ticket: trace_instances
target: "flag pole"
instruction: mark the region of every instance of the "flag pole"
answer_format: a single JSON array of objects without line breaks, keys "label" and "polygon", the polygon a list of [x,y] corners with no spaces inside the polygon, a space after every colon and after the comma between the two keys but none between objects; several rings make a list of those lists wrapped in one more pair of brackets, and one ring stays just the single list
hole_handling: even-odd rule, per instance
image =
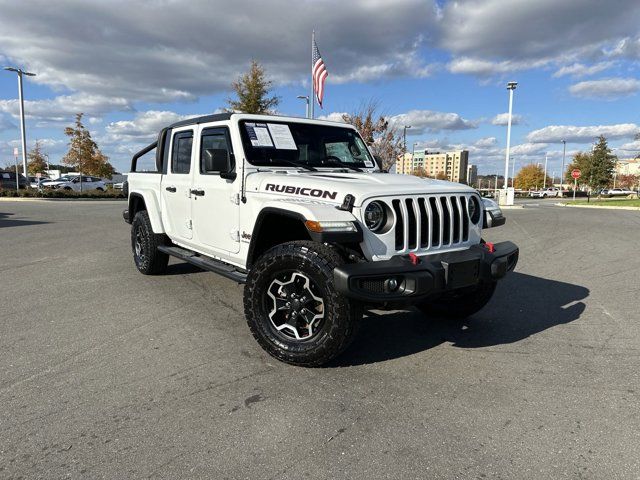
[{"label": "flag pole", "polygon": [[313,119],[314,117],[315,95],[314,83],[313,78],[313,55],[315,39],[315,30],[312,30],[311,54],[311,83],[310,106],[310,118]]}]

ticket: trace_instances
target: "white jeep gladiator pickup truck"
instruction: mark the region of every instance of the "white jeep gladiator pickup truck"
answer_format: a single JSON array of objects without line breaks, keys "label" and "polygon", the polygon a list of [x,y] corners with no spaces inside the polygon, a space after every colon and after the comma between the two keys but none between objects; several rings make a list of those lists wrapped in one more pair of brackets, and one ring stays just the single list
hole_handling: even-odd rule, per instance
[{"label": "white jeep gladiator pickup truck", "polygon": [[[505,220],[495,202],[486,205],[475,190],[463,184],[384,173],[355,128],[346,124],[308,119],[233,113],[209,115],[176,123],[161,130],[157,141],[134,155],[125,188],[129,204],[122,216],[131,226],[131,240],[135,265],[142,274],[161,274],[172,256],[244,284],[244,305],[247,322],[258,343],[272,356],[294,365],[313,366],[324,364],[339,355],[353,340],[365,309],[415,305],[427,315],[461,319],[478,311],[491,299],[498,281],[516,266],[519,250],[511,241],[493,244],[482,241],[482,229],[503,224]],[[153,171],[140,171],[137,160],[156,151]]]}]

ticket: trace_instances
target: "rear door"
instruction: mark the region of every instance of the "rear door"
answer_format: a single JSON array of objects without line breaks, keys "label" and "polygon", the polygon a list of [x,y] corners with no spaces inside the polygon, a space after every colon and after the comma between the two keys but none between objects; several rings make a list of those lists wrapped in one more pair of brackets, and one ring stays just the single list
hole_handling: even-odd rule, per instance
[{"label": "rear door", "polygon": [[169,162],[166,174],[163,175],[161,185],[162,216],[167,234],[176,239],[191,240],[193,236],[192,232],[191,209],[192,162],[194,133],[192,128],[174,131],[172,135]]},{"label": "rear door", "polygon": [[237,253],[240,247],[238,227],[239,219],[239,202],[238,197],[240,178],[239,174],[235,179],[225,179],[220,176],[220,172],[206,170],[205,153],[207,149],[214,150],[216,155],[224,156],[228,159],[233,159],[233,151],[229,129],[225,127],[204,127],[201,131],[198,144],[197,160],[195,166],[193,189],[198,195],[194,194],[192,205],[193,224],[197,243],[210,249],[215,253]]}]

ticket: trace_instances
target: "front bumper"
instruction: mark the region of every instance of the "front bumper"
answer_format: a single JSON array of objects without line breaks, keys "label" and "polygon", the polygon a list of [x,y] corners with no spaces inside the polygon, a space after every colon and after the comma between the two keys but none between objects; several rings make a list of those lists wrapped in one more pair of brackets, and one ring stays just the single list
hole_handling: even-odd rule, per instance
[{"label": "front bumper", "polygon": [[412,304],[430,297],[435,297],[448,291],[475,285],[483,281],[494,281],[500,279],[515,268],[518,260],[519,248],[510,241],[493,244],[492,252],[487,244],[476,245],[465,250],[421,256],[413,259],[409,256],[397,256],[385,261],[348,264],[338,267],[334,271],[335,284],[338,291],[349,298],[369,303],[393,303]]}]

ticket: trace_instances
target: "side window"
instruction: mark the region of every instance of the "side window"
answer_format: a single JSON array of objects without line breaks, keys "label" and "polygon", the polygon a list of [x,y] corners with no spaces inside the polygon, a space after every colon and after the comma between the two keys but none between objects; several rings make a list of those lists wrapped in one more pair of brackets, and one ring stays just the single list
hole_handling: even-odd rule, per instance
[{"label": "side window", "polygon": [[190,171],[191,158],[193,138],[193,134],[192,130],[187,132],[179,132],[174,135],[173,140],[173,144],[171,164],[171,169],[172,173],[181,174],[188,174]]},{"label": "side window", "polygon": [[200,173],[206,174],[209,173],[217,173],[227,170],[230,162],[230,154],[232,153],[227,130],[223,128],[216,128],[214,129],[207,129],[203,130],[201,139],[200,160]]}]

